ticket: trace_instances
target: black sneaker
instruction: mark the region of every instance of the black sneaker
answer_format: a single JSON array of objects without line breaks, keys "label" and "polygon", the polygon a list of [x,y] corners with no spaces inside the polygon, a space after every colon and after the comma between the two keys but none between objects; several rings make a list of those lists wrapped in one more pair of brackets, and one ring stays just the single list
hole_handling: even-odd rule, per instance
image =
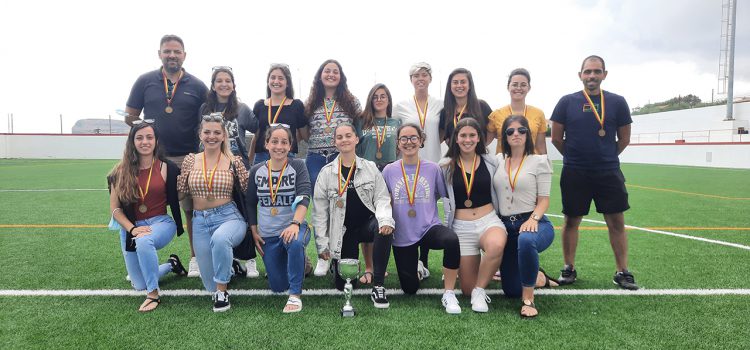
[{"label": "black sneaker", "polygon": [[231,306],[229,300],[229,294],[225,291],[220,291],[218,290],[214,293],[213,298],[214,303],[213,310],[215,312],[223,312],[229,310]]},{"label": "black sneaker", "polygon": [[613,283],[624,289],[629,290],[638,290],[639,286],[635,283],[634,276],[628,270],[624,270],[621,272],[616,272],[613,278]]},{"label": "black sneaker", "polygon": [[180,276],[187,276],[188,272],[187,271],[184,267],[179,258],[176,254],[171,254],[168,260],[168,261],[171,266],[171,271],[176,274]]},{"label": "black sneaker", "polygon": [[577,271],[566,265],[561,271],[560,277],[559,277],[557,281],[559,285],[567,285],[571,284],[575,282],[577,278]]},{"label": "black sneaker", "polygon": [[384,287],[380,286],[376,286],[372,288],[371,295],[371,299],[373,302],[374,307],[378,308],[383,309],[389,308],[389,303],[386,297],[386,291]]},{"label": "black sneaker", "polygon": [[245,266],[237,259],[233,259],[232,262],[232,268],[233,274],[234,276],[238,276],[245,277],[247,274],[247,270]]}]

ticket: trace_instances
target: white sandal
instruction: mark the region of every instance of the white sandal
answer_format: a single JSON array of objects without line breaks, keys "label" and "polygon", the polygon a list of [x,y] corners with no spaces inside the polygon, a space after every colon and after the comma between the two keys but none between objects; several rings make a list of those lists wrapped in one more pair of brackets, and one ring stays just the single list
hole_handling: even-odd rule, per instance
[{"label": "white sandal", "polygon": [[[300,298],[299,297],[289,296],[289,297],[286,304],[284,310],[283,308],[283,313],[293,313],[300,312],[302,309],[302,302]],[[294,309],[290,310],[287,310],[286,306],[291,306],[290,305],[299,307]]]}]

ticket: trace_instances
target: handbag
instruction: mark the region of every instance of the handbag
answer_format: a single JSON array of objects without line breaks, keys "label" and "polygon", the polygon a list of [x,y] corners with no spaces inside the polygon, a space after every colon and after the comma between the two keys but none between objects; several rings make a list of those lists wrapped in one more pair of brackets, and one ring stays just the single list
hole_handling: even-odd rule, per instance
[{"label": "handbag", "polygon": [[[243,239],[241,243],[233,248],[233,252],[234,258],[244,260],[254,259],[257,255],[256,253],[254,239],[249,226],[248,226]],[[241,190],[240,183],[236,168],[234,162],[230,162],[234,180],[233,183],[233,187],[232,198],[245,221],[247,222],[247,215],[245,197],[245,193]]]}]

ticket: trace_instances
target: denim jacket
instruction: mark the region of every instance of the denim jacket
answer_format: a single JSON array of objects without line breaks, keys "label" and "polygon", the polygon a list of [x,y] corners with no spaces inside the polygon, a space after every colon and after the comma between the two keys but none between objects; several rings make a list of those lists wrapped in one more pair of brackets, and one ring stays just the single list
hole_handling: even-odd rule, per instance
[{"label": "denim jacket", "polygon": [[[333,259],[339,259],[341,254],[341,248],[345,231],[344,223],[346,211],[346,191],[341,198],[345,205],[340,209],[336,205],[338,198],[338,171],[340,156],[322,168],[316,181],[313,199],[313,207],[311,220],[315,231],[317,249],[319,254],[329,250]],[[395,227],[395,222],[392,216],[391,198],[383,177],[374,162],[356,157],[356,173],[352,181],[358,195],[365,206],[374,213],[380,228],[386,226]]]},{"label": "denim jacket", "polygon": [[[449,228],[452,228],[456,208],[455,197],[452,184],[453,180],[448,173],[448,165],[450,162],[450,158],[443,158],[439,163],[448,192],[448,196],[449,200],[444,203],[444,225]],[[496,156],[485,154],[481,156],[486,165],[490,175],[490,180],[492,204],[496,213],[499,213],[499,203],[494,186],[494,181],[492,181],[492,177],[495,173],[498,166],[498,162]]]}]

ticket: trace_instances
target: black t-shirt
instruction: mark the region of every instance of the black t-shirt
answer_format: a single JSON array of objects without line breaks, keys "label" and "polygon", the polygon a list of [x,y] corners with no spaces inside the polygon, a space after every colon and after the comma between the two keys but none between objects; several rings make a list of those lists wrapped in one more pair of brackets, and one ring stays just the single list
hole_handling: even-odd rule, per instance
[{"label": "black t-shirt", "polygon": [[[491,183],[492,179],[487,168],[483,158],[478,156],[480,160],[480,164],[476,170],[471,195],[472,204],[471,208],[477,208],[492,202],[491,191]],[[456,166],[453,173],[453,179],[452,184],[454,193],[456,209],[467,209],[463,202],[467,199],[466,190],[466,186],[464,182],[461,168]],[[466,172],[468,181],[472,180]],[[465,164],[467,167],[471,164]]]},{"label": "black t-shirt", "polygon": [[[468,117],[477,120],[480,126],[482,134],[486,134],[488,121],[488,117],[492,112],[492,110],[488,104],[483,100],[479,100],[480,107],[482,116],[475,116],[466,112],[462,115],[462,119]],[[444,137],[450,142],[454,129],[453,120],[456,115],[452,115],[444,109],[441,109],[440,116],[439,127],[442,132],[444,129]],[[446,126],[446,118],[448,119]]]},{"label": "black t-shirt", "polygon": [[[290,152],[298,153],[298,144],[296,138],[296,129],[306,127],[307,123],[307,119],[304,114],[304,106],[301,100],[296,99],[289,105],[284,105],[275,122],[288,125],[293,136],[292,146]],[[257,129],[258,140],[256,144],[256,153],[269,152],[265,147],[265,134],[266,130],[269,126],[268,117],[268,106],[264,104],[265,99],[261,99],[256,102],[253,108],[253,112],[258,121],[258,131]],[[271,116],[272,122],[278,110],[279,106],[273,106],[271,109]]]},{"label": "black t-shirt", "polygon": [[[344,226],[350,229],[367,224],[370,218],[374,215],[363,203],[356,191],[354,184],[355,178],[357,174],[357,170],[355,167],[355,171],[347,187],[346,213],[345,215]],[[341,175],[344,182],[350,171],[350,168],[342,166],[341,169],[342,173]]]}]

